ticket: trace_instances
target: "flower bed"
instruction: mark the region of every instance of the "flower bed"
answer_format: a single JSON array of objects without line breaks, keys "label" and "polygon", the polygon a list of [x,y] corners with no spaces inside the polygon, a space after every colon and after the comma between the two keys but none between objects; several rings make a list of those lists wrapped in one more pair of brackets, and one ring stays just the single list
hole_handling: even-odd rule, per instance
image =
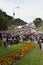
[{"label": "flower bed", "polygon": [[30,42],[30,43],[26,41],[19,41],[25,44],[25,46],[18,51],[11,53],[11,54],[0,59],[0,65],[12,65],[14,63],[12,62],[16,62],[19,58],[20,60],[25,54],[26,56],[27,52],[29,52],[36,46],[34,44]]}]

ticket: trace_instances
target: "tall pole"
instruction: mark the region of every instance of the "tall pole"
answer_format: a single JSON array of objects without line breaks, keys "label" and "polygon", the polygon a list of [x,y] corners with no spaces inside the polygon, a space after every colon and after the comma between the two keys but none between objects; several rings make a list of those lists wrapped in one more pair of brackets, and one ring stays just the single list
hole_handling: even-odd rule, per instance
[{"label": "tall pole", "polygon": [[13,10],[13,20],[15,17],[15,9],[19,9],[19,7],[14,7]]}]

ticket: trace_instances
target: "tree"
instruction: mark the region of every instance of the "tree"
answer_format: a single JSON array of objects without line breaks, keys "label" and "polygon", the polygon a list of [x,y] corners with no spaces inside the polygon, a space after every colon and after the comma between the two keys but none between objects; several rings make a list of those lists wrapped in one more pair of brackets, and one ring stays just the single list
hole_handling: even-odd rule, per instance
[{"label": "tree", "polygon": [[37,26],[35,27],[40,27],[42,22],[42,19],[41,18],[37,18],[32,22]]},{"label": "tree", "polygon": [[16,19],[14,19],[12,24],[17,26],[22,25],[28,24],[26,22],[18,18]]},{"label": "tree", "polygon": [[9,20],[8,19],[4,17],[0,17],[0,29],[1,31],[9,29],[8,28],[9,24]]},{"label": "tree", "polygon": [[13,18],[10,16],[5,13],[7,12],[5,12],[0,9],[0,29],[1,31],[6,30],[7,30],[10,25],[12,24],[11,21]]},{"label": "tree", "polygon": [[[5,12],[0,9],[0,31],[6,30],[10,28],[12,29],[13,28],[16,26],[23,25],[27,23],[22,20],[18,18],[17,19],[13,19],[13,17],[6,14],[6,12]],[[13,27],[12,28],[12,26],[13,26]]]}]

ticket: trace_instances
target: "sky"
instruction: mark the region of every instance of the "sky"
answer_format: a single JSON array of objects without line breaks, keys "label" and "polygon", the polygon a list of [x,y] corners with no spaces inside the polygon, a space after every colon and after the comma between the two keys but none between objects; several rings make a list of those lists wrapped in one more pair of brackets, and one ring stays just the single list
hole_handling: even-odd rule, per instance
[{"label": "sky", "polygon": [[[14,17],[15,18],[19,18],[23,20],[28,23],[33,22],[33,21],[35,18],[39,18],[39,17],[43,19],[43,0],[0,0],[0,9],[1,9],[7,13],[9,15]],[[15,16],[13,16],[13,13],[15,13]],[[20,8],[17,8],[18,7]]]}]

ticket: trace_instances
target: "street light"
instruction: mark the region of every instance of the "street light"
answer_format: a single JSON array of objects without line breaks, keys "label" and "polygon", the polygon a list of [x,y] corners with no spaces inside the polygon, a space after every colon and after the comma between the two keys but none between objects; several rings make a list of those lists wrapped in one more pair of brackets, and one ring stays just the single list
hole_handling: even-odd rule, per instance
[{"label": "street light", "polygon": [[13,10],[13,19],[15,15],[15,14],[14,10],[17,9],[19,9],[19,7],[14,7]]}]

